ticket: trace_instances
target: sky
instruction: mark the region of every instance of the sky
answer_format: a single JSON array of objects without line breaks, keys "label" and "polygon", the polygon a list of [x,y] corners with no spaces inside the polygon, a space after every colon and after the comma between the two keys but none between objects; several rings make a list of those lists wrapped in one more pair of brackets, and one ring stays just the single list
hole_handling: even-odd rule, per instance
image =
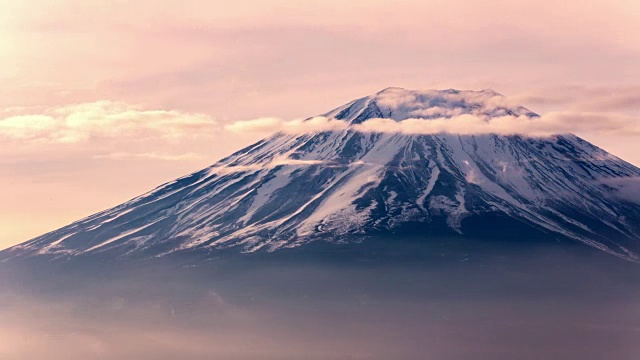
[{"label": "sky", "polygon": [[[344,103],[391,86],[413,89],[493,89],[547,118],[559,119],[557,114],[578,114],[563,126],[625,160],[640,166],[640,135],[638,131],[640,101],[640,3],[634,0],[545,2],[524,0],[449,0],[255,1],[85,0],[0,0],[0,248],[16,244],[137,196],[162,183],[209,165],[222,157],[265,136],[271,127],[258,131],[230,131],[238,121],[269,118],[278,123],[321,114]],[[592,124],[615,119],[616,131],[608,131]]]}]

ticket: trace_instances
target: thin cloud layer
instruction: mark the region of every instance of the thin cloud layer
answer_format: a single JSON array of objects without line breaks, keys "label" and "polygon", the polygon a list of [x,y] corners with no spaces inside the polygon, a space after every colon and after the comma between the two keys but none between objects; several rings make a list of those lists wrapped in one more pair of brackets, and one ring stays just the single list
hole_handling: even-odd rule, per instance
[{"label": "thin cloud layer", "polygon": [[283,120],[278,118],[272,117],[265,117],[249,120],[241,120],[225,126],[225,130],[236,133],[266,132],[271,132],[281,127],[283,123]]},{"label": "thin cloud layer", "polygon": [[288,133],[303,133],[325,131],[341,130],[345,129],[347,124],[345,122],[331,119],[324,117],[315,117],[308,119],[302,119],[286,120],[270,117],[265,118],[260,118],[249,120],[240,120],[225,126],[225,130],[235,133],[269,133],[281,131]]},{"label": "thin cloud layer", "polygon": [[389,119],[371,119],[356,126],[357,131],[374,132],[386,132],[414,134],[432,134],[445,133],[465,135],[486,134],[537,136],[547,136],[559,134],[582,132],[589,132],[610,133],[622,135],[640,135],[640,124],[629,116],[616,114],[586,113],[575,113],[558,112],[547,114],[539,118],[505,116],[488,119],[472,115],[462,115],[450,118],[441,118],[429,120],[421,119],[408,119],[397,122]]},{"label": "thin cloud layer", "polygon": [[434,134],[445,133],[465,135],[484,134],[517,135],[532,136],[548,136],[556,134],[577,133],[597,133],[621,135],[640,135],[640,122],[630,115],[620,114],[581,112],[552,112],[537,118],[525,116],[502,116],[489,119],[483,117],[467,114],[444,118],[427,119],[419,118],[411,118],[399,121],[383,118],[370,119],[360,124],[348,126],[344,121],[319,117],[308,120],[296,120],[286,121],[273,118],[267,118],[241,121],[229,125],[224,128],[232,132],[258,132],[269,133],[273,132],[298,133],[351,129],[355,131],[369,132],[417,134]]},{"label": "thin cloud layer", "polygon": [[602,183],[615,189],[616,191],[615,195],[621,199],[626,200],[632,202],[640,202],[640,177],[627,177],[625,178],[618,178],[606,179],[602,180]]},{"label": "thin cloud layer", "polygon": [[217,123],[210,117],[203,114],[184,113],[172,110],[150,110],[119,102],[107,101],[94,102],[71,105],[45,110],[37,114],[22,113],[0,118],[0,137],[6,140],[29,141],[55,143],[74,143],[85,142],[93,138],[116,138],[131,137],[140,138],[159,137],[167,139],[174,139],[186,136],[196,136],[204,131],[212,132]]}]

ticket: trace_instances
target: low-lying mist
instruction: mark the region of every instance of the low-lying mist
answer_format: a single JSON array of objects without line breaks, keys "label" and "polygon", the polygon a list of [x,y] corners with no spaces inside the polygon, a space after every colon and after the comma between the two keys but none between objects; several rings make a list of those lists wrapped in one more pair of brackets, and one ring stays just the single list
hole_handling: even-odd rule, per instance
[{"label": "low-lying mist", "polygon": [[637,359],[640,355],[640,269],[639,265],[577,247],[534,247],[503,249],[498,252],[462,247],[453,249],[431,248],[427,254],[417,251],[379,253],[374,245],[370,254],[321,251],[300,257],[296,252],[213,258],[193,263],[184,260],[118,261],[116,266],[97,260],[56,263],[2,264],[0,299],[0,359],[48,359],[52,360],[101,359],[469,359]]}]

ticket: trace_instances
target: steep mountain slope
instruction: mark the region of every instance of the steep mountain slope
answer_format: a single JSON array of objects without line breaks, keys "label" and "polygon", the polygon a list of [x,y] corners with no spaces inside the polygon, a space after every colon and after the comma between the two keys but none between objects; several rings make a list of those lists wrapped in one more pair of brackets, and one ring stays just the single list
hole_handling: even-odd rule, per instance
[{"label": "steep mountain slope", "polygon": [[640,178],[640,169],[573,135],[533,138],[518,136],[437,134],[427,135],[358,132],[352,127],[374,117],[401,120],[409,118],[435,119],[471,114],[488,119],[508,115],[535,118],[536,114],[522,107],[504,107],[494,100],[500,96],[491,90],[477,92],[452,90],[420,92],[391,88],[347,104],[323,115],[349,124],[345,129],[301,134],[278,133],[235,153],[210,167],[161,186],[135,199],[4,251],[1,256],[5,258],[42,255],[63,258],[71,256],[100,254],[110,256],[160,256],[178,252],[235,248],[239,251],[267,251],[300,246],[315,240],[338,242],[356,241],[375,234],[410,234],[425,237],[445,234],[472,237],[498,237],[511,241],[526,241],[525,236],[577,241],[629,260],[637,260],[640,253],[640,204],[619,195],[615,180]]}]

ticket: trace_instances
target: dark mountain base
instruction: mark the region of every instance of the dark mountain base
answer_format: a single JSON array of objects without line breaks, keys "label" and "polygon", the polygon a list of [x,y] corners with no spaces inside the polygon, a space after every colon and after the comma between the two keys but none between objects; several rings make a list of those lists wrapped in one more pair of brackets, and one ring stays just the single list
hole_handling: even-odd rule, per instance
[{"label": "dark mountain base", "polygon": [[640,312],[640,266],[579,244],[545,239],[521,241],[496,241],[455,237],[431,239],[398,236],[369,238],[362,244],[337,245],[319,242],[301,248],[268,253],[238,254],[232,251],[213,254],[192,254],[147,260],[104,260],[94,257],[79,257],[66,262],[21,261],[2,264],[2,301],[0,339],[7,341],[0,350],[0,358],[30,359],[45,355],[49,359],[303,359],[637,359],[640,355]]}]

